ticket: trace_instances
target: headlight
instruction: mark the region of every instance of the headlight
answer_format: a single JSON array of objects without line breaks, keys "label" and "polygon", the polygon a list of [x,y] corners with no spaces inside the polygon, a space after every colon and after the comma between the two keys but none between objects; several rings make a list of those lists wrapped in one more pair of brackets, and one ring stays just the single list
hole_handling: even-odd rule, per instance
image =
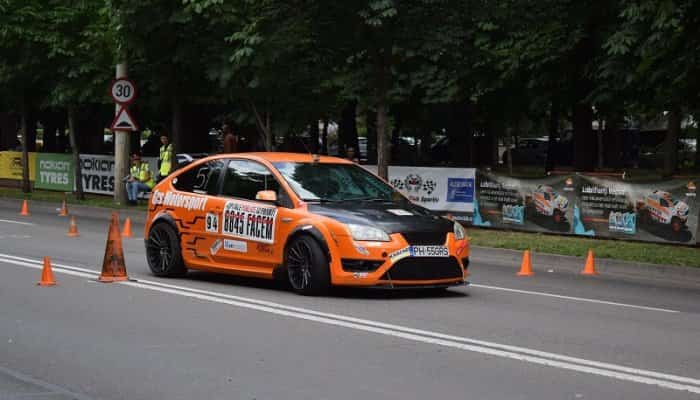
[{"label": "headlight", "polygon": [[454,235],[456,240],[461,240],[465,239],[466,236],[466,232],[462,225],[455,221],[453,231],[454,231]]},{"label": "headlight", "polygon": [[390,241],[391,239],[387,233],[380,229],[369,226],[364,225],[350,224],[346,224],[354,240],[363,241]]}]

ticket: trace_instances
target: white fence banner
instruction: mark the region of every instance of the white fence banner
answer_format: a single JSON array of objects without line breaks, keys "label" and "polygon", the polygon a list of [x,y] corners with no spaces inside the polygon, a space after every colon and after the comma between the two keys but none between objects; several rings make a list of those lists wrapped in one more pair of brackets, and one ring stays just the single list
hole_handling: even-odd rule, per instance
[{"label": "white fence banner", "polygon": [[[389,180],[391,185],[415,203],[422,206],[435,211],[443,211],[463,213],[470,213],[474,210],[473,206],[475,191],[475,168],[442,168],[420,167],[389,166]],[[376,174],[378,168],[373,165],[362,166],[369,171]]]},{"label": "white fence banner", "polygon": [[[125,184],[120,177],[115,183],[114,170],[114,157],[111,155],[99,155],[81,154],[80,157],[83,188],[86,193],[93,193],[110,195],[114,193],[114,184]],[[149,163],[150,170],[155,179],[157,169],[157,158],[153,157],[143,157],[143,160]]]}]

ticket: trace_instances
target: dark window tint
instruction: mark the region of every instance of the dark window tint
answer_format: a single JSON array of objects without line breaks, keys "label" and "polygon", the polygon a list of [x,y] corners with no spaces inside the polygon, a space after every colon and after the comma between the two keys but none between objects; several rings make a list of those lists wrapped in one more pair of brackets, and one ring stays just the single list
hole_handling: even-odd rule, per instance
[{"label": "dark window tint", "polygon": [[214,160],[195,167],[179,175],[174,179],[173,184],[177,190],[206,194],[218,194],[218,189],[219,179],[225,164],[220,160]]},{"label": "dark window tint", "polygon": [[264,166],[256,162],[245,160],[233,160],[229,163],[224,182],[223,194],[227,196],[251,200],[255,200],[258,192],[264,190],[272,190],[276,192],[279,200],[283,202],[286,197],[286,193],[281,189],[279,184],[272,173]]}]

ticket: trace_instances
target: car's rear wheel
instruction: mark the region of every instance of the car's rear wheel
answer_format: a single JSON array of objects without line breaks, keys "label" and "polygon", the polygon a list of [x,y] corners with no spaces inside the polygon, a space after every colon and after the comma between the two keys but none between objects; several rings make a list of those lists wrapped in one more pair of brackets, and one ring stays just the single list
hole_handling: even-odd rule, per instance
[{"label": "car's rear wheel", "polygon": [[175,229],[171,225],[161,222],[156,224],[150,229],[146,246],[147,262],[152,273],[157,276],[164,277],[183,276],[187,271],[182,258],[181,248],[178,235]]},{"label": "car's rear wheel", "polygon": [[311,237],[304,235],[296,238],[291,241],[287,247],[285,258],[285,263],[290,284],[297,293],[305,295],[317,295],[325,293],[330,288],[330,273],[328,260],[321,247],[317,241]]}]

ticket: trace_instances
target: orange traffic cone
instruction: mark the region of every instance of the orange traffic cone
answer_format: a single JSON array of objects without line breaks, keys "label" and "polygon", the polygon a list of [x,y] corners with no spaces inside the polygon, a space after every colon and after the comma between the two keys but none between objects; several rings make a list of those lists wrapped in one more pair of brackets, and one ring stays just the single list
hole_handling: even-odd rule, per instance
[{"label": "orange traffic cone", "polygon": [[517,274],[517,276],[533,276],[534,274],[531,263],[530,250],[525,250],[523,254],[522,262],[520,271]]},{"label": "orange traffic cone", "polygon": [[67,236],[72,237],[77,237],[80,235],[79,234],[76,222],[74,216],[71,216],[69,228],[67,235]]},{"label": "orange traffic cone", "polygon": [[44,265],[42,271],[41,280],[36,285],[43,286],[51,286],[56,285],[52,272],[50,258],[48,257],[44,257]]},{"label": "orange traffic cone", "polygon": [[127,238],[131,238],[133,236],[132,234],[131,225],[131,221],[129,217],[127,217],[125,221],[124,226],[122,233],[122,236]]},{"label": "orange traffic cone", "polygon": [[107,283],[110,282],[124,281],[129,280],[127,275],[119,226],[118,216],[116,213],[112,213],[105,253],[101,275],[99,276],[98,281]]},{"label": "orange traffic cone", "polygon": [[65,196],[64,197],[62,201],[62,205],[59,213],[58,216],[69,216],[68,211]]},{"label": "orange traffic cone", "polygon": [[27,200],[24,200],[22,206],[20,215],[25,216],[29,216],[28,204]]},{"label": "orange traffic cone", "polygon": [[592,249],[589,249],[586,261],[584,268],[581,272],[582,275],[598,275],[595,266],[594,254]]}]

